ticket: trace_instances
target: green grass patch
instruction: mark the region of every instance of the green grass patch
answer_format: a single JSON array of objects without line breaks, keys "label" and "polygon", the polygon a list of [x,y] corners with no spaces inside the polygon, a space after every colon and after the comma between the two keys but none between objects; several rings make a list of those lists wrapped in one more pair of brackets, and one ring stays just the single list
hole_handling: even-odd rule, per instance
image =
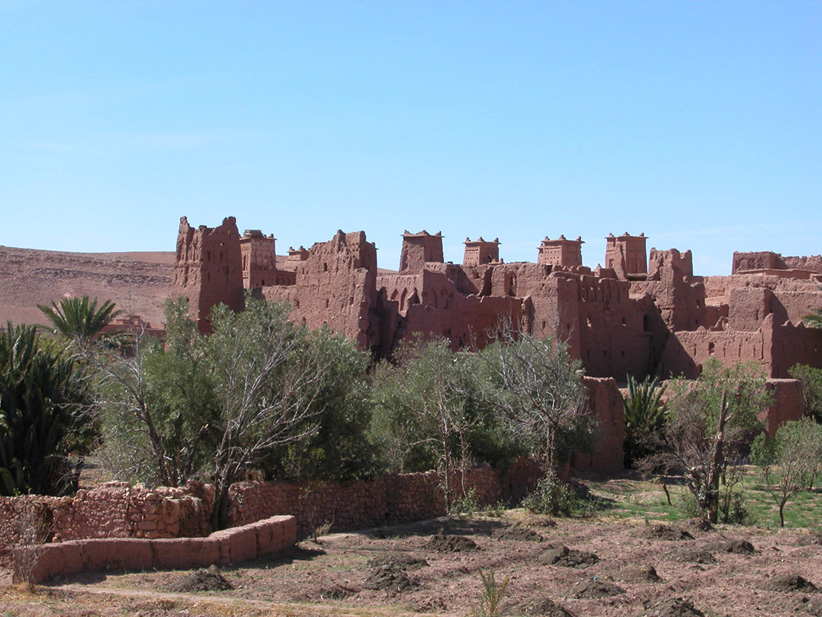
[{"label": "green grass patch", "polygon": [[[614,479],[585,482],[598,505],[595,515],[600,517],[628,520],[644,520],[650,522],[670,522],[693,517],[695,512],[687,506],[694,501],[682,479],[671,479],[667,486],[671,499],[669,504],[661,482],[628,477]],[[748,514],[748,524],[771,529],[779,528],[778,508],[770,492],[766,489],[762,475],[756,467],[745,468],[742,480],[736,487],[736,491],[741,491]],[[799,528],[822,529],[822,488],[795,494],[785,506],[785,528]]]}]

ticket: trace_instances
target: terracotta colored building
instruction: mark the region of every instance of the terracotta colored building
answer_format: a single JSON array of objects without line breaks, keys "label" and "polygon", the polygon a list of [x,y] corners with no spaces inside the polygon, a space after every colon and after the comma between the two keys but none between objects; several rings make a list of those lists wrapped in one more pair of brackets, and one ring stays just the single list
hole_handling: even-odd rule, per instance
[{"label": "terracotta colored building", "polygon": [[572,355],[583,363],[595,412],[609,431],[595,457],[580,466],[598,471],[621,467],[621,400],[616,386],[630,375],[640,378],[648,375],[697,377],[706,360],[714,357],[726,365],[751,361],[758,363],[772,380],[777,402],[766,420],[770,431],[780,421],[800,414],[795,381],[787,379],[789,368],[798,362],[822,368],[822,331],[803,327],[801,317],[822,306],[822,259],[818,257],[786,257],[773,253],[735,253],[731,276],[694,276],[691,251],[651,249],[647,255],[645,234],[606,237],[605,266],[593,270],[581,264],[581,240],[545,239],[538,249],[537,262],[504,263],[499,256],[499,241],[466,240],[463,265],[443,262],[442,234],[404,232],[399,270],[378,269],[376,248],[362,232],[338,232],[330,241],[288,252],[288,258],[274,258],[274,238],[255,231],[239,236],[234,218],[229,217],[218,228],[191,228],[184,217],[180,223],[174,281],[175,293],[186,295],[202,328],[207,328],[206,313],[219,301],[241,311],[245,287],[266,300],[289,302],[293,319],[315,329],[325,325],[357,341],[360,347],[382,357],[389,356],[401,340],[413,334],[447,339],[453,348],[485,346],[502,318],[510,319],[535,336],[557,336],[567,341]]}]

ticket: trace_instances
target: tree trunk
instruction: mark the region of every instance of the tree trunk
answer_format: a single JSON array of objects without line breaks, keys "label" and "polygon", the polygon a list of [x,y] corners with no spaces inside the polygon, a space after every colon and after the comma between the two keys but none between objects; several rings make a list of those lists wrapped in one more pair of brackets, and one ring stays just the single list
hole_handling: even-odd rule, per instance
[{"label": "tree trunk", "polygon": [[720,407],[720,411],[717,430],[709,472],[706,500],[708,518],[711,523],[716,523],[718,518],[719,502],[719,485],[725,461],[724,452],[724,433],[729,406],[727,402],[727,397],[726,392],[723,392]]}]

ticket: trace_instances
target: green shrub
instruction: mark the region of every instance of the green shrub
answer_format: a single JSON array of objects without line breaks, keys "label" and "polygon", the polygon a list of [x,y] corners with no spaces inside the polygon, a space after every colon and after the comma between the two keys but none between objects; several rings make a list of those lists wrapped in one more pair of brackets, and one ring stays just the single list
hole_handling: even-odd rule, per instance
[{"label": "green shrub", "polygon": [[522,506],[534,514],[544,514],[556,516],[570,516],[578,505],[578,499],[574,489],[554,474],[549,473],[538,481],[535,490],[523,499]]}]

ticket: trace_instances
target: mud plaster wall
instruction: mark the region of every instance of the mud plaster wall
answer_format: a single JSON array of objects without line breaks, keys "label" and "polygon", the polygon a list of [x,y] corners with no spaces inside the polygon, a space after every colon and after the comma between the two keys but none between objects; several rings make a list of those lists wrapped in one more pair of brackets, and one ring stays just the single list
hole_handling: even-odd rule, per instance
[{"label": "mud plaster wall", "polygon": [[308,258],[297,267],[294,286],[267,286],[262,288],[263,297],[269,301],[289,302],[291,306],[290,319],[314,330],[325,326],[352,339],[363,349],[374,347],[379,343],[380,331],[373,309],[377,305],[376,276],[376,250],[373,244],[366,241],[364,232],[346,234],[340,232],[329,242],[316,244],[310,249]]},{"label": "mud plaster wall", "polygon": [[227,217],[218,228],[209,228],[204,226],[194,229],[188,223],[186,217],[181,218],[176,247],[176,260],[173,282],[176,295],[185,295],[189,301],[191,315],[198,320],[201,330],[205,331],[209,329],[207,317],[212,307],[219,303],[225,303],[234,311],[241,311],[244,305],[243,290],[242,256],[239,234],[234,217]]},{"label": "mud plaster wall", "polygon": [[769,379],[766,385],[769,392],[773,397],[773,402],[769,409],[760,417],[764,424],[765,431],[771,436],[775,435],[780,424],[787,421],[795,421],[802,417],[804,410],[804,402],[801,382],[793,379]]},{"label": "mud plaster wall", "polygon": [[[213,564],[228,565],[262,557],[292,546],[296,542],[297,526],[293,516],[278,516],[254,522],[248,525],[217,532],[203,538],[155,539],[107,538],[69,541],[32,547],[18,548],[23,554],[21,563],[35,563],[30,582],[36,583],[57,575],[64,576],[81,572],[116,570],[187,569],[209,566]],[[25,581],[15,562],[13,582]]]}]

